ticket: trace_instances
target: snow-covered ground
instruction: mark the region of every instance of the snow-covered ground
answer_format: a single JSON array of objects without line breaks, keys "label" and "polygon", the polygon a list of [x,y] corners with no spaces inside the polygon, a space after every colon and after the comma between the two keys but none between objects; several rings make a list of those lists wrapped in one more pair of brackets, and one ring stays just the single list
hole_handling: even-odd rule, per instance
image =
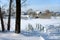
[{"label": "snow-covered ground", "polygon": [[[15,30],[15,19],[11,19],[11,29],[10,29],[10,32],[0,32],[0,40],[46,40],[47,35],[46,35],[48,32],[46,32],[42,34],[40,33],[40,31],[36,32],[35,31],[32,31],[31,33],[24,32],[26,31],[26,27],[28,27],[28,24],[31,24],[33,28],[36,28],[36,24],[40,24],[45,27],[44,28],[46,28],[47,29],[49,25],[59,26],[60,25],[60,19],[27,19],[25,20],[25,19],[21,19],[21,30],[22,30],[21,34],[16,34],[16,33],[14,33],[14,30]],[[7,19],[4,19],[5,29],[7,28]],[[0,30],[1,30],[1,23],[0,23]],[[29,34],[31,34],[29,35]],[[46,30],[45,31],[46,31]],[[30,36],[31,35],[31,36]]]},{"label": "snow-covered ground", "polygon": [[44,40],[43,37],[39,36],[41,37],[31,37],[33,36],[29,37],[25,36],[21,34],[16,34],[13,32],[8,32],[4,33],[0,33],[0,40]]}]

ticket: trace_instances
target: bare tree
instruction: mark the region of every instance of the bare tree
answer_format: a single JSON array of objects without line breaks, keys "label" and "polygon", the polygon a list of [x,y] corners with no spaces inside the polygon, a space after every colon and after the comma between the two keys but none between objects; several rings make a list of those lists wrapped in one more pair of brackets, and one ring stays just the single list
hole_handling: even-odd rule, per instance
[{"label": "bare tree", "polygon": [[15,33],[20,33],[20,26],[21,20],[20,22],[21,16],[21,7],[20,9],[21,3],[20,4],[21,0],[16,0],[16,22],[15,29]]},{"label": "bare tree", "polygon": [[20,33],[21,31],[20,26],[21,28],[21,5],[25,3],[26,1],[27,0],[23,0],[21,4],[21,0],[16,0],[16,22],[15,29],[15,33]]},{"label": "bare tree", "polygon": [[7,27],[8,25],[7,30],[10,31],[10,26],[11,14],[11,10],[12,0],[10,0],[9,7],[9,15],[8,19],[8,23]]},{"label": "bare tree", "polygon": [[27,5],[26,2],[28,0],[21,0],[21,7],[25,7]]},{"label": "bare tree", "polygon": [[0,8],[0,15],[1,21],[2,31],[6,30],[5,29],[4,27],[3,16],[1,12],[1,6]]}]

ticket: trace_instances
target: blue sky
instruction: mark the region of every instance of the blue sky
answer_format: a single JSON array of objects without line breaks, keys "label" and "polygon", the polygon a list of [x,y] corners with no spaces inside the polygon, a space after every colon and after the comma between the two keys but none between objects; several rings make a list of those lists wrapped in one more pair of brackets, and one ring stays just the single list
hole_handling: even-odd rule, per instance
[{"label": "blue sky", "polygon": [[52,11],[60,11],[60,0],[28,0],[27,3],[31,5],[29,5],[27,6],[28,10],[30,8],[40,10],[47,10],[48,9]]},{"label": "blue sky", "polygon": [[1,5],[7,4],[6,5],[8,4],[8,0],[0,0],[1,1],[0,4]]},{"label": "blue sky", "polygon": [[[27,0],[27,2],[26,2],[28,6],[24,7],[21,8],[25,10],[26,10],[31,8],[35,10],[48,10],[46,9],[53,11],[60,11],[60,0]],[[6,4],[6,5],[10,4],[8,2],[8,0],[2,0],[4,1],[0,0],[1,2],[0,6],[2,3],[2,5]],[[7,5],[7,7],[8,7],[8,6]]]},{"label": "blue sky", "polygon": [[0,6],[2,6],[6,8],[8,8],[9,2],[8,0],[0,0]]}]

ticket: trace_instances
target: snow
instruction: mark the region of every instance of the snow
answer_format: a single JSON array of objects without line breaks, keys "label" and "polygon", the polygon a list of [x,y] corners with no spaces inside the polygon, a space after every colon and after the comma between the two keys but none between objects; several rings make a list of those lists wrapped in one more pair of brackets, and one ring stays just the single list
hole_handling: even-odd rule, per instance
[{"label": "snow", "polygon": [[[26,20],[22,19],[21,22],[21,29],[23,29],[29,24],[31,24],[34,28],[36,24],[40,24],[44,26],[45,27],[49,25],[55,25],[60,24],[60,19],[32,19]],[[24,28],[24,26],[25,26],[25,27]]]},{"label": "snow", "polygon": [[[41,34],[39,34],[40,32],[35,32],[36,34],[34,34],[35,36],[32,36],[33,33],[31,34],[31,36],[26,36],[25,34],[23,34],[24,32],[20,34],[16,34],[16,33],[14,33],[14,30],[15,30],[15,19],[12,18],[11,20],[11,29],[10,29],[10,32],[0,32],[0,40],[45,40],[45,38],[43,36],[41,36]],[[47,28],[49,25],[54,25],[54,26],[57,26],[60,25],[60,19],[53,19],[53,18],[52,19],[40,19],[38,18],[38,19],[26,19],[26,20],[25,19],[21,19],[21,30],[26,30],[26,28],[28,26],[28,24],[31,24],[33,26],[33,28],[36,28],[36,24],[40,24],[46,28]],[[4,19],[5,29],[7,30],[7,19]],[[0,30],[1,30],[1,23],[0,23]],[[38,36],[36,36],[38,34]],[[47,33],[44,33],[47,34]],[[45,30],[46,31],[46,29]],[[33,32],[33,31],[32,32]],[[27,32],[26,32],[27,33]],[[43,35],[43,34],[42,34]],[[55,37],[55,36],[54,37]]]},{"label": "snow", "polygon": [[27,37],[21,34],[16,34],[12,32],[8,32],[4,33],[0,33],[0,40],[38,40],[36,39],[41,40],[45,40],[41,37]]}]

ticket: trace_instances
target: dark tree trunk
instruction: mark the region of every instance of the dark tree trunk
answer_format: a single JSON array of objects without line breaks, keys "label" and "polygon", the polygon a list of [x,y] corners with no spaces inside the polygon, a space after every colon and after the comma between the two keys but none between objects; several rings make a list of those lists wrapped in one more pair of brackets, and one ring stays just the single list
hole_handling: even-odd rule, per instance
[{"label": "dark tree trunk", "polygon": [[1,21],[2,31],[6,30],[5,29],[4,27],[3,16],[1,12],[1,7],[0,9],[0,17]]},{"label": "dark tree trunk", "polygon": [[7,27],[8,25],[7,30],[10,31],[10,24],[11,14],[11,10],[12,0],[10,0],[9,9],[9,15],[8,19],[8,23]]},{"label": "dark tree trunk", "polygon": [[16,0],[16,22],[15,29],[15,33],[20,33],[21,31],[20,32],[20,28],[21,24],[20,26],[21,20],[21,7],[20,9],[21,4],[21,0]]}]

